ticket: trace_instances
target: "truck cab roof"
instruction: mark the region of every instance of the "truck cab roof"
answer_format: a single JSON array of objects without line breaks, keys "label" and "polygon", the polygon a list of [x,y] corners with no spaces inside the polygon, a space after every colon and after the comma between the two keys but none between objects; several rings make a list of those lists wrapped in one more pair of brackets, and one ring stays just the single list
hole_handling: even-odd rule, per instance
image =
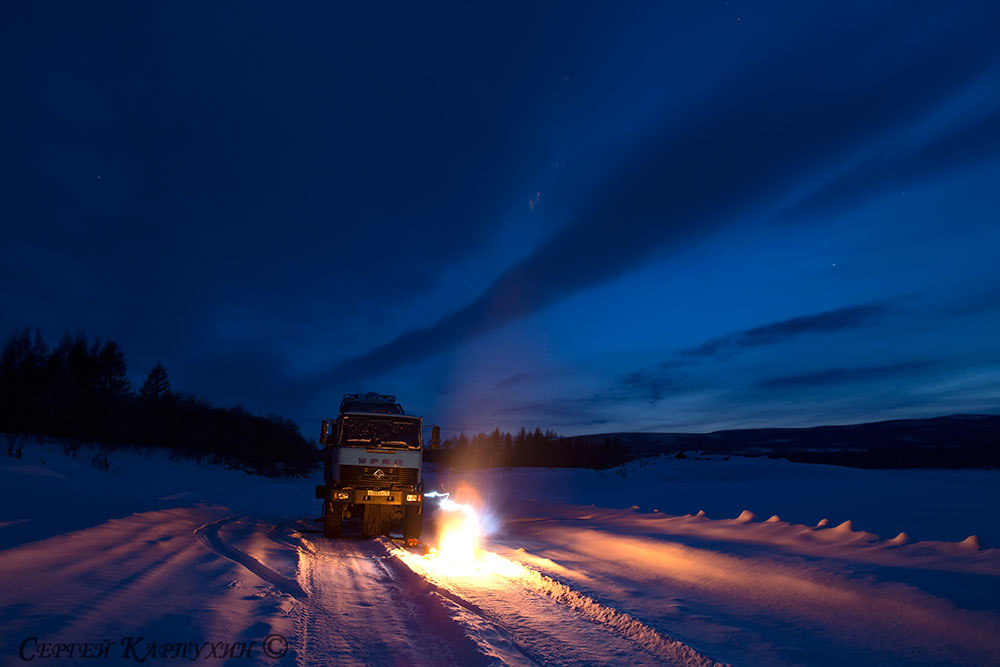
[{"label": "truck cab roof", "polygon": [[393,395],[381,395],[374,392],[345,394],[340,405],[340,414],[352,413],[379,414],[401,415],[405,414],[401,405]]}]

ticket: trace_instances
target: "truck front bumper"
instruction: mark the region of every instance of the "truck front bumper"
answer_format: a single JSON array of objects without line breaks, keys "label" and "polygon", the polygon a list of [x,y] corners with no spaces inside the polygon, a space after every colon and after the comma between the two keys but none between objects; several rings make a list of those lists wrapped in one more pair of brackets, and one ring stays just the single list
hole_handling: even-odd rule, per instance
[{"label": "truck front bumper", "polygon": [[377,489],[329,488],[327,492],[330,500],[337,503],[358,504],[409,505],[419,505],[422,501],[422,495],[419,491],[392,489],[394,490]]}]

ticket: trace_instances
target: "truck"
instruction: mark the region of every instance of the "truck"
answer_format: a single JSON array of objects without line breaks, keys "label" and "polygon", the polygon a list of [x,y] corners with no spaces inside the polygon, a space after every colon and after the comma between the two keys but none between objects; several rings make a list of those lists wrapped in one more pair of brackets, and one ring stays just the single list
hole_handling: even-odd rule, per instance
[{"label": "truck", "polygon": [[[393,525],[401,524],[403,536],[408,544],[415,544],[421,536],[423,524],[423,490],[422,467],[423,457],[422,418],[406,414],[395,396],[369,393],[344,394],[337,418],[323,419],[319,443],[323,446],[324,484],[316,486],[316,497],[323,500],[322,519],[324,535],[329,538],[341,537],[344,520],[361,515],[362,533],[365,538],[389,534]],[[435,425],[432,432],[432,442],[439,438],[439,429]]]}]

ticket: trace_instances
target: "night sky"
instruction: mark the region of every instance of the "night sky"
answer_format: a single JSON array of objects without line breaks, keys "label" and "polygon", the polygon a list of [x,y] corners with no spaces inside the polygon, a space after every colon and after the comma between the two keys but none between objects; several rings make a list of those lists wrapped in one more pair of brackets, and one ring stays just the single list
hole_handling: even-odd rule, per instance
[{"label": "night sky", "polygon": [[1000,410],[1000,2],[723,2],[580,3],[313,3],[182,2],[6,3],[0,11],[3,260],[0,264],[0,334],[37,325],[53,345],[66,330],[121,343],[136,385],[157,360],[168,368],[174,389],[294,419],[311,438],[349,390],[395,393],[407,409],[452,432],[541,426],[566,434],[631,430],[700,431],[731,427],[805,425]]}]

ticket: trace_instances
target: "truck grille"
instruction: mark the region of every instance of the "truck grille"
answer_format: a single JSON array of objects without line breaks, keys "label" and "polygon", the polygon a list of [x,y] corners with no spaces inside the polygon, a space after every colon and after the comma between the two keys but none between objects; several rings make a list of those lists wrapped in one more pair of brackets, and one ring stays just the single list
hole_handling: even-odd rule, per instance
[{"label": "truck grille", "polygon": [[[357,488],[378,489],[388,489],[404,486],[416,486],[418,479],[418,470],[414,468],[409,468],[350,465],[340,465],[338,484]],[[384,474],[380,477],[375,474],[380,470]]]}]

